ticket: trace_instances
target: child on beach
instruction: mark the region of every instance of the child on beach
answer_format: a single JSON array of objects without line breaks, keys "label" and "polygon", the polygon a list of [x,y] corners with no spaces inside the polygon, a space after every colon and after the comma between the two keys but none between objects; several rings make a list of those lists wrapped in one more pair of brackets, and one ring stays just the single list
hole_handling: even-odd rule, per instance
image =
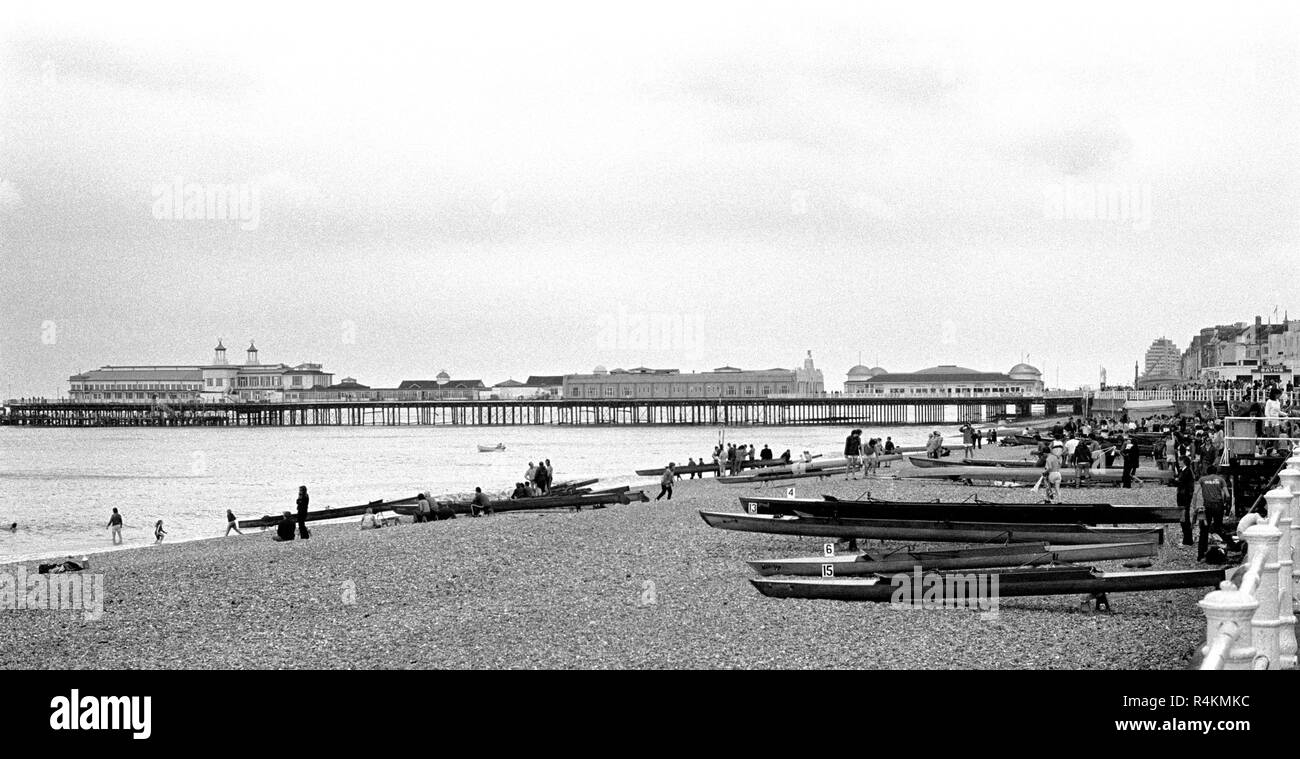
[{"label": "child on beach", "polygon": [[122,536],[123,520],[117,508],[113,508],[108,524],[111,534],[112,541],[114,545],[122,543]]},{"label": "child on beach", "polygon": [[227,518],[228,524],[225,536],[228,536],[231,530],[233,530],[238,534],[242,535],[242,531],[238,527],[236,518],[232,510],[228,509],[227,512]]},{"label": "child on beach", "polygon": [[156,523],[154,532],[156,540],[156,544],[163,542],[164,536],[167,534],[163,528],[163,521],[159,519]]}]

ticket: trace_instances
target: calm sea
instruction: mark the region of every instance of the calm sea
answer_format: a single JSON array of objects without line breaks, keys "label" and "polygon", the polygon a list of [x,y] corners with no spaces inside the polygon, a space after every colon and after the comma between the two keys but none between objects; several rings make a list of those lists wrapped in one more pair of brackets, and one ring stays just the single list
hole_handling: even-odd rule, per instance
[{"label": "calm sea", "polygon": [[[126,549],[152,545],[154,521],[163,519],[169,542],[220,536],[225,531],[227,507],[242,519],[293,509],[298,485],[308,485],[312,509],[407,497],[425,489],[437,495],[472,492],[476,485],[491,493],[511,489],[523,476],[529,462],[550,458],[558,480],[599,477],[602,485],[654,484],[653,478],[638,478],[633,470],[709,456],[719,437],[719,428],[670,426],[584,428],[540,426],[492,428],[405,427],[202,428],[116,428],[82,429],[0,427],[0,527],[0,563],[113,549],[106,526],[112,507],[124,514]],[[786,449],[839,456],[848,427],[750,427],[726,429],[727,442],[771,446],[776,456]],[[933,426],[863,429],[866,437],[891,435],[899,445],[922,444]],[[478,453],[476,445],[506,444],[505,452]],[[939,427],[948,441],[958,436],[954,426]],[[20,525],[16,534],[6,528],[14,521]]]}]

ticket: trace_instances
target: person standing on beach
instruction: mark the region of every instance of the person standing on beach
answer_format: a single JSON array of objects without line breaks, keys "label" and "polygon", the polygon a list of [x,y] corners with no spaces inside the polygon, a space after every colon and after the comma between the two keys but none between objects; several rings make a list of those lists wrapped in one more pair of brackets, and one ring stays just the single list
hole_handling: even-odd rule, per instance
[{"label": "person standing on beach", "polygon": [[1065,448],[1060,444],[1056,444],[1050,450],[1044,459],[1043,468],[1044,472],[1043,477],[1046,483],[1046,493],[1045,503],[1056,503],[1059,496],[1061,477],[1062,456]]},{"label": "person standing on beach", "polygon": [[416,503],[417,507],[414,522],[421,523],[429,521],[432,515],[432,508],[430,502],[423,493],[418,493]]},{"label": "person standing on beach", "polygon": [[1186,546],[1194,545],[1191,518],[1191,504],[1195,490],[1196,480],[1190,459],[1183,457],[1177,461],[1176,492],[1176,503],[1182,515],[1182,544]]},{"label": "person standing on beach", "polygon": [[674,463],[670,462],[661,475],[661,490],[654,500],[659,501],[666,493],[668,500],[671,500],[673,491],[675,474],[674,469]]},{"label": "person standing on beach", "polygon": [[306,525],[306,516],[308,511],[309,501],[306,485],[301,485],[299,491],[296,503],[297,509],[297,526],[300,539],[308,539],[310,534]]},{"label": "person standing on beach", "polygon": [[859,465],[859,461],[861,453],[861,447],[860,430],[854,429],[847,437],[845,442],[844,453],[847,463],[845,479],[855,478]]},{"label": "person standing on beach", "polygon": [[242,535],[242,533],[238,527],[236,518],[232,510],[228,509],[227,512],[227,520],[228,524],[226,532],[224,536],[228,536],[231,530],[233,530],[238,534]]},{"label": "person standing on beach", "polygon": [[1134,475],[1140,464],[1140,454],[1138,446],[1129,435],[1125,434],[1122,439],[1121,448],[1122,469],[1121,482],[1121,488],[1131,488]]},{"label": "person standing on beach", "polygon": [[122,536],[123,520],[117,508],[113,508],[111,516],[107,526],[110,530],[113,544],[117,545],[123,542]]}]

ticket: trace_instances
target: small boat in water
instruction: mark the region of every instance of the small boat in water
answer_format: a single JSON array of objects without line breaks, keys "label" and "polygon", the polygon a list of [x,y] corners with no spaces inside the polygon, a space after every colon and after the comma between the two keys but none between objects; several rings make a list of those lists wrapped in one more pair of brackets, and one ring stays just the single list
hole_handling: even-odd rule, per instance
[{"label": "small boat in water", "polygon": [[506,450],[504,443],[499,443],[494,446],[478,445],[477,447],[479,452],[494,452]]}]

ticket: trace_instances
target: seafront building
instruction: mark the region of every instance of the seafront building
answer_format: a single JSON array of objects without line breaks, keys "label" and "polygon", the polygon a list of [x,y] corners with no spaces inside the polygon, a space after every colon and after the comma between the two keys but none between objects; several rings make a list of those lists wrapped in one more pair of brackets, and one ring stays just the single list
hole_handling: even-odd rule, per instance
[{"label": "seafront building", "polygon": [[1012,367],[1007,373],[985,372],[953,365],[942,365],[911,372],[891,373],[880,367],[853,366],[844,384],[844,394],[850,396],[895,397],[932,397],[1025,396],[1041,396],[1044,388],[1041,372],[1031,365],[1021,363]]},{"label": "seafront building", "polygon": [[299,393],[331,385],[333,376],[316,363],[304,363],[293,366],[281,363],[261,364],[255,344],[250,342],[244,364],[230,364],[223,342],[219,340],[211,363],[204,365],[178,365],[110,366],[73,375],[69,379],[71,400],[83,402],[214,402],[226,400],[247,402],[297,400]]},{"label": "seafront building", "polygon": [[625,398],[703,399],[732,398],[766,398],[786,396],[825,396],[822,370],[815,368],[810,351],[799,369],[782,368],[749,370],[728,366],[718,367],[711,371],[683,373],[678,369],[653,369],[645,367],[607,370],[599,365],[589,374],[571,374],[563,376],[562,395],[568,399]]},{"label": "seafront building", "polygon": [[1290,320],[1286,314],[1279,324],[1265,323],[1258,314],[1252,323],[1240,322],[1203,328],[1191,341],[1187,349],[1181,353],[1177,383],[1224,382],[1246,384],[1275,382],[1283,384],[1296,382],[1295,369],[1300,363],[1300,320]]}]

